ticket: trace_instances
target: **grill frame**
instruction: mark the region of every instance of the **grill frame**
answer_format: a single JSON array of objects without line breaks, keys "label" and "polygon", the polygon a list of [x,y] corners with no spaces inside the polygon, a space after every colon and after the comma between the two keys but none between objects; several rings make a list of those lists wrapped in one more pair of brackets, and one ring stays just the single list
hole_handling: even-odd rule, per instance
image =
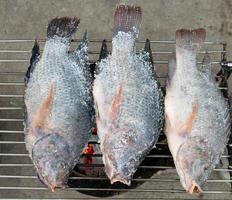
[{"label": "grill frame", "polygon": [[[229,100],[228,91],[228,86],[227,81],[231,73],[230,62],[227,61],[227,44],[223,41],[209,41],[204,43],[206,45],[218,45],[222,46],[222,50],[205,50],[198,52],[201,54],[209,53],[210,54],[221,54],[221,60],[212,62],[213,65],[220,65],[221,69],[215,77],[221,79],[219,89],[223,90],[224,97]],[[90,191],[94,190],[103,191],[123,192],[152,193],[181,193],[185,194],[185,190],[171,189],[158,189],[120,188],[96,188],[91,187],[87,188],[69,188],[66,190],[77,191]],[[224,158],[228,158],[229,164],[228,169],[220,168],[215,169],[215,171],[230,172],[230,179],[209,179],[208,182],[215,183],[230,183],[232,186],[232,136],[231,134],[227,147],[228,155],[223,155]],[[7,43],[20,43],[22,44],[35,42],[31,39],[13,39],[11,40],[0,40],[0,55],[3,54],[30,53],[32,51],[24,50],[10,50],[1,49],[1,46]],[[0,167],[33,167],[33,164],[21,163],[23,164],[1,164],[1,157],[28,157],[28,154],[24,153],[0,153]],[[1,134],[23,134],[23,130],[0,130],[0,145],[24,145],[24,141],[1,141]],[[17,186],[19,187],[7,186],[0,186],[0,192],[6,190],[16,191],[18,190],[22,191],[31,190],[29,191],[38,190],[48,190],[45,186],[41,187]],[[27,175],[8,175],[0,174],[0,181],[3,179],[37,179],[37,176]],[[24,65],[29,62],[29,56],[28,59],[0,59],[0,64],[8,63],[21,63]],[[180,179],[144,179],[138,178],[133,181],[156,182],[178,182]],[[213,194],[232,195],[232,191],[210,190],[205,190],[203,194]],[[24,82],[4,82],[0,81],[0,87],[5,86],[15,86],[19,87],[24,86]],[[0,76],[24,76],[25,72],[1,72],[1,64],[0,67]],[[18,123],[23,122],[23,118],[0,118],[0,122],[11,122]],[[174,169],[170,166],[149,166],[143,165],[139,168],[148,169]],[[165,40],[161,41],[157,40],[150,40],[151,44],[175,44],[175,41],[171,40]],[[23,98],[23,94],[0,94],[0,98]],[[23,110],[23,106],[18,106],[12,107],[8,106],[0,107],[0,111],[16,110]],[[90,179],[93,180],[106,180],[106,178],[80,177],[72,177],[69,179],[82,180]],[[152,51],[152,55],[161,54],[172,54],[174,51]],[[170,155],[148,155],[147,158],[170,158]],[[168,61],[164,60],[155,60],[154,64],[166,65]],[[106,199],[136,199],[136,197],[130,198],[131,197],[122,198],[115,196],[111,197],[106,197]],[[88,43],[101,43],[102,39],[90,39]],[[90,49],[89,54],[98,55],[100,51],[91,51]],[[98,144],[97,140],[91,140],[90,144]],[[166,145],[166,143],[159,141],[157,145]],[[73,39],[72,42],[80,42],[80,39]],[[140,44],[144,43],[143,39],[136,42]],[[38,39],[38,42],[45,42],[45,39]],[[159,76],[160,79],[165,79],[165,76]],[[90,60],[91,64],[97,60]],[[86,199],[96,198],[90,196]],[[142,199],[151,199],[150,197],[144,198]],[[107,40],[107,42],[111,42],[111,40]],[[101,156],[100,154],[94,156]],[[197,63],[201,65],[201,62]]]}]

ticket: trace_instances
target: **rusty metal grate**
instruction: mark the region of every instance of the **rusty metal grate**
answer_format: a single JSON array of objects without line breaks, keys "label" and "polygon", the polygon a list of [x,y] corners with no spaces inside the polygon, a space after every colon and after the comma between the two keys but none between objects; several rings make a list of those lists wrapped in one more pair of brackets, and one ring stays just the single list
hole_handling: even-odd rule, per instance
[{"label": "rusty metal grate", "polygon": [[[191,199],[200,198],[186,194],[179,182],[179,179],[175,171],[172,159],[166,143],[165,136],[162,134],[156,146],[146,158],[140,166],[132,182],[132,186],[128,187],[121,184],[110,185],[108,180],[104,175],[98,176],[87,176],[77,172],[81,167],[94,169],[103,167],[102,162],[85,165],[82,159],[70,177],[69,186],[65,191],[59,191],[52,193],[43,185],[39,181],[24,145],[23,126],[23,111],[24,75],[29,64],[33,42],[31,39],[24,40],[0,40],[0,198],[23,199],[31,198],[36,199],[104,199]],[[232,179],[232,138],[227,146],[225,153],[222,157],[221,162],[215,170],[203,188],[204,193],[201,199],[231,199],[232,195],[231,189]],[[219,82],[219,87],[222,91],[225,97],[229,100],[228,96],[227,79],[230,74],[226,57],[226,43],[221,41],[214,41],[210,42],[205,42],[203,50],[199,52],[199,57],[198,64],[200,64],[202,56],[206,53],[210,54],[213,60],[212,65],[214,71]],[[167,65],[169,57],[172,55],[175,42],[171,40],[164,41],[152,40],[151,45],[153,52],[154,62],[160,82],[164,86],[167,74]],[[90,39],[89,43],[90,49],[89,53],[91,62],[97,61],[102,40],[98,39]],[[98,149],[99,144],[96,136],[93,136],[89,143]],[[101,160],[101,152],[97,151],[92,157]],[[137,41],[138,50],[142,48],[144,41]],[[72,47],[77,46],[76,42],[80,42],[79,38],[72,41]],[[45,40],[41,39],[39,42],[43,48]]]}]

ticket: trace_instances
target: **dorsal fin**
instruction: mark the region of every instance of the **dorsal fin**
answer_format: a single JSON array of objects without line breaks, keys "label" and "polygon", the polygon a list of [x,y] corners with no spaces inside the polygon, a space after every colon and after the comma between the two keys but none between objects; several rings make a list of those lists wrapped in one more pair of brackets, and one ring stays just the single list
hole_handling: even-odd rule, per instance
[{"label": "dorsal fin", "polygon": [[35,39],[33,48],[32,49],[32,55],[30,59],[30,64],[26,73],[25,78],[25,84],[27,85],[28,82],[31,76],[31,74],[32,74],[36,64],[39,60],[40,56],[40,50],[39,45],[37,39]]},{"label": "dorsal fin", "polygon": [[176,69],[176,58],[174,53],[168,63],[168,80],[167,81],[168,85],[171,85],[171,81],[175,73]]},{"label": "dorsal fin", "polygon": [[123,90],[121,85],[120,85],[116,94],[114,97],[114,99],[113,99],[110,112],[110,116],[113,122],[115,122],[115,121],[118,117],[120,110],[120,108],[123,96]]},{"label": "dorsal fin", "polygon": [[79,61],[81,58],[82,62],[84,60],[86,64],[88,61],[88,33],[86,30],[84,34],[81,42],[77,49],[75,50],[73,54],[74,54],[75,60]]},{"label": "dorsal fin", "polygon": [[102,41],[101,52],[100,50],[99,61],[98,59],[99,63],[102,59],[105,59],[108,55],[109,54],[107,46],[107,42],[105,39]]},{"label": "dorsal fin", "polygon": [[153,62],[152,50],[151,49],[150,40],[148,39],[146,39],[144,50],[145,52],[149,54],[149,62],[150,62],[152,66],[152,70],[154,71]]},{"label": "dorsal fin", "polygon": [[212,67],[211,60],[209,54],[205,54],[203,59],[202,61],[202,65],[197,69],[199,69],[201,73],[200,73],[202,77],[203,77],[207,80],[209,80],[215,82],[216,80],[212,72]]},{"label": "dorsal fin", "polygon": [[54,83],[52,82],[50,87],[50,91],[48,96],[44,100],[41,105],[38,109],[37,111],[33,122],[35,126],[40,128],[45,126],[47,121],[47,117],[48,117],[51,111],[54,98]]},{"label": "dorsal fin", "polygon": [[98,75],[100,71],[99,66],[99,62],[100,64],[101,60],[107,58],[109,53],[108,50],[107,45],[107,41],[104,39],[102,42],[102,44],[99,57],[98,62],[94,63],[94,74],[97,75]]}]

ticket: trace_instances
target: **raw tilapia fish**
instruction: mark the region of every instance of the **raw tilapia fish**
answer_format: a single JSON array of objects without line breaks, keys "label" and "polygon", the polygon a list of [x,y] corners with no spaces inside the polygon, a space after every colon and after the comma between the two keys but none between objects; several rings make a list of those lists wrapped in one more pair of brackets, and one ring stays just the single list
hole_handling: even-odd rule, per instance
[{"label": "raw tilapia fish", "polygon": [[230,129],[230,118],[228,105],[218,88],[211,69],[210,57],[205,54],[202,67],[197,67],[197,51],[201,48],[202,44],[206,37],[206,33],[204,29],[189,30],[181,29],[176,32],[176,63],[173,59],[169,64],[169,77],[166,92],[165,103],[166,125],[166,133],[169,147],[173,157],[177,171],[179,175],[181,183],[188,193],[202,193],[201,188],[219,161],[227,142]]},{"label": "raw tilapia fish", "polygon": [[151,54],[149,48],[149,41],[146,42],[145,51],[136,54],[134,46],[138,34],[142,16],[140,7],[136,7],[127,5],[119,5],[116,10],[114,18],[114,25],[112,45],[112,56],[105,53],[107,44],[103,44],[101,60],[99,64],[93,90],[96,109],[96,118],[98,133],[101,145],[101,149],[103,156],[103,161],[106,173],[112,183],[119,181],[130,186],[132,177],[141,162],[153,147],[156,142],[160,133],[163,123],[164,116],[163,99],[162,91],[155,75],[155,71],[152,65]]},{"label": "raw tilapia fish", "polygon": [[67,182],[68,178],[70,172],[76,164],[88,140],[93,123],[92,114],[92,110],[93,99],[91,96],[91,89],[92,87],[88,64],[87,41],[87,33],[85,34],[81,44],[73,53],[68,53],[72,35],[76,30],[80,20],[76,18],[63,17],[53,19],[50,23],[47,30],[47,38],[43,53],[40,57],[39,47],[36,40],[32,52],[31,64],[27,72],[26,77],[25,106],[26,104],[25,137],[26,147],[37,171],[40,180],[45,184],[53,191],[58,187],[64,188]]}]

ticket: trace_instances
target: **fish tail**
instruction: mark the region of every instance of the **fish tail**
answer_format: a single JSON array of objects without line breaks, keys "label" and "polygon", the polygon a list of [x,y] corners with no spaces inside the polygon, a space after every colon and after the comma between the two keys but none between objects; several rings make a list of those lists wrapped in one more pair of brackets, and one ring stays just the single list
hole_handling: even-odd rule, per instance
[{"label": "fish tail", "polygon": [[55,36],[61,37],[64,38],[70,38],[75,32],[77,28],[80,21],[81,20],[76,17],[70,18],[72,17],[57,17],[53,19],[52,19],[48,26],[47,31],[47,38],[52,38]]},{"label": "fish tail", "polygon": [[201,28],[197,29],[191,30],[184,29],[180,29],[176,31],[176,45],[177,49],[179,48],[183,49],[187,49],[197,51],[201,48],[202,44],[205,40],[206,36],[206,32],[205,29]]},{"label": "fish tail", "polygon": [[118,6],[117,6],[114,17],[114,23],[113,36],[115,36],[117,35],[119,31],[126,32],[126,33],[129,32],[134,33],[135,37],[136,38],[138,34],[141,23],[142,17],[142,12],[140,7],[138,7],[131,5],[120,5]]}]

